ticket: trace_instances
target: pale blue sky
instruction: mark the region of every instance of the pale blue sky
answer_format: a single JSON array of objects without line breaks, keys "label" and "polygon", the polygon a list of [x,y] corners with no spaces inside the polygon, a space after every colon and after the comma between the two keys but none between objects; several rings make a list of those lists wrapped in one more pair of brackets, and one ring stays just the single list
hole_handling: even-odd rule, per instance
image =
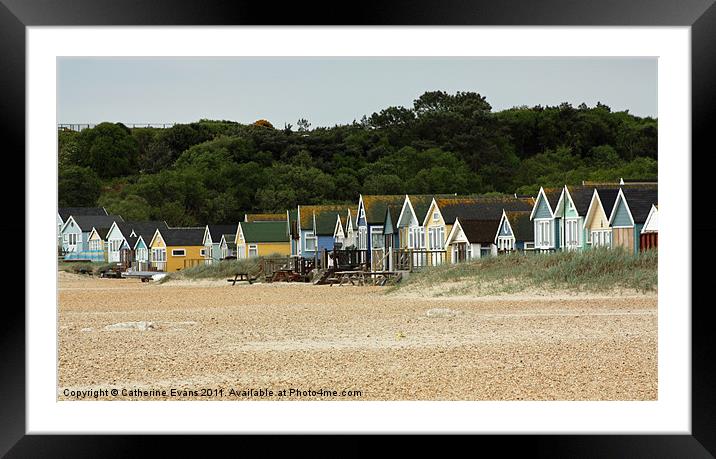
[{"label": "pale blue sky", "polygon": [[591,107],[600,101],[616,111],[625,110],[640,116],[657,116],[657,58],[651,58],[388,58],[115,58],[74,58],[58,58],[58,123],[95,123],[103,121],[134,123],[189,122],[204,118],[233,120],[247,124],[263,117],[279,127],[303,117],[308,119],[314,127],[348,123],[389,106],[412,106],[412,101],[427,90],[472,91],[482,94],[496,111],[520,105],[556,105],[565,101],[576,106],[583,102]]}]

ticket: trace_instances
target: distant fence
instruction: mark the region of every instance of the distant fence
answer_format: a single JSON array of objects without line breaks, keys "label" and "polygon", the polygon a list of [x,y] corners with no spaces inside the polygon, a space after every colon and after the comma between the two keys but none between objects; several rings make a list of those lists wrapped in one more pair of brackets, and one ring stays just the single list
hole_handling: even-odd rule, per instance
[{"label": "distant fence", "polygon": [[[72,123],[66,124],[58,124],[58,131],[76,131],[78,132],[82,130],[96,127],[98,123]],[[173,127],[176,123],[121,123],[131,129],[138,128],[152,128],[165,129]]]}]

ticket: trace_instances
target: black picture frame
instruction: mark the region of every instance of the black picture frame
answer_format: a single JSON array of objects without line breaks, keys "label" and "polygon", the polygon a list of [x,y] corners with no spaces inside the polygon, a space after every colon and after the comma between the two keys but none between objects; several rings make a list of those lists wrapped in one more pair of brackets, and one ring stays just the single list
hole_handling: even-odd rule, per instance
[{"label": "black picture frame", "polygon": [[[710,132],[716,98],[716,7],[713,0],[666,0],[600,1],[549,0],[467,1],[454,0],[435,2],[420,0],[385,3],[362,2],[339,8],[335,3],[319,2],[285,4],[276,8],[254,1],[183,1],[157,0],[143,4],[122,0],[0,0],[0,84],[1,130],[7,152],[25,152],[25,28],[30,26],[187,25],[406,25],[639,26],[690,26],[692,35],[692,152],[706,150]],[[716,452],[716,429],[714,349],[708,310],[710,302],[668,306],[692,308],[692,435],[556,435],[522,436],[507,440],[500,436],[480,437],[481,447],[495,446],[510,453],[523,448],[534,456],[604,457],[611,456],[649,457],[712,457]],[[135,437],[120,435],[26,435],[25,392],[25,313],[19,301],[5,303],[0,326],[0,454],[10,457],[116,457],[165,453],[167,437]],[[716,228],[709,220],[700,218],[689,225],[694,240],[711,240]],[[700,269],[693,265],[693,289],[708,285],[711,269]],[[692,162],[693,186],[710,182],[697,176],[709,169],[693,167],[698,155],[683,152],[684,159]],[[195,437],[171,437],[171,443],[187,452],[199,445]],[[694,187],[692,209],[705,209],[707,195]],[[211,437],[213,449],[232,439]],[[24,170],[23,154],[15,153],[18,170]],[[15,277],[24,265],[24,261],[12,266]]]}]

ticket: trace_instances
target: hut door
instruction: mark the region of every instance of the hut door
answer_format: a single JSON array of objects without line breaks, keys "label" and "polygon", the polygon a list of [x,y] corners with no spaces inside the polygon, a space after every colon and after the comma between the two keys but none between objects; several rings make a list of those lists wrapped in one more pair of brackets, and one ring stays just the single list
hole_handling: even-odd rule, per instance
[{"label": "hut door", "polygon": [[463,243],[457,243],[456,246],[456,260],[457,262],[461,262],[466,261],[467,257],[467,243],[461,242]]}]

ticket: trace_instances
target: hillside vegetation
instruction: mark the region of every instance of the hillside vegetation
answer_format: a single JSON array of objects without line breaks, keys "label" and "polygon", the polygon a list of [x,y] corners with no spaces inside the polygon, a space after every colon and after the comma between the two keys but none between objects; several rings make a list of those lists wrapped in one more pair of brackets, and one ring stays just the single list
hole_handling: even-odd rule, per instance
[{"label": "hillside vegetation", "polygon": [[284,211],[295,206],[336,202],[357,203],[358,194],[444,193],[506,193],[535,194],[540,187],[580,184],[582,180],[614,181],[620,178],[653,178],[657,176],[657,119],[636,117],[626,112],[612,112],[608,106],[573,105],[518,107],[494,113],[485,96],[472,92],[447,93],[436,91],[423,93],[408,107],[389,107],[346,125],[313,128],[305,118],[280,128],[263,119],[251,124],[204,120],[167,129],[131,128],[110,121],[80,132],[64,131],[59,132],[59,206],[102,206],[128,220],[165,220],[176,226],[239,221],[246,211]]},{"label": "hillside vegetation", "polygon": [[621,289],[646,293],[657,291],[657,250],[648,251],[635,255],[622,250],[595,249],[579,252],[563,252],[527,255],[519,253],[484,258],[464,263],[429,267],[418,273],[411,274],[405,281],[390,289],[391,293],[398,292],[423,293],[427,296],[450,296],[471,295],[480,296],[498,294],[553,290],[575,292],[602,292],[609,293]]}]

